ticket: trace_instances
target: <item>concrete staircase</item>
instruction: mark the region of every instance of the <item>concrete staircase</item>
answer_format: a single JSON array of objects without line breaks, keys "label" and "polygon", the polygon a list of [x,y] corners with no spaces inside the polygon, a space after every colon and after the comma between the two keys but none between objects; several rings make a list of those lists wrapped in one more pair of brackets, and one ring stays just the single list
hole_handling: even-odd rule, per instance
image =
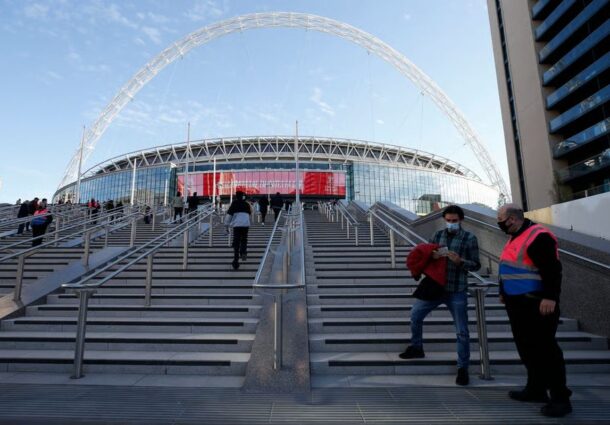
[{"label": "concrete staircase", "polygon": [[[318,211],[306,211],[307,233],[315,264],[315,276],[308,276],[307,295],[308,301],[311,369],[314,376],[337,375],[389,375],[454,374],[456,369],[456,337],[452,319],[446,307],[437,309],[427,317],[424,327],[424,347],[426,354],[425,359],[403,360],[398,357],[410,341],[410,311],[414,301],[411,295],[417,284],[406,268],[405,258],[411,248],[407,246],[396,247],[396,269],[391,269],[389,240],[379,229],[375,229],[375,245],[370,247],[369,226],[366,221],[360,221],[360,247],[355,247],[353,238],[347,241],[339,223],[331,223]],[[562,318],[557,337],[564,350],[568,372],[610,372],[610,353],[606,339],[579,331],[576,320]],[[515,349],[509,323],[503,305],[498,303],[497,290],[492,290],[486,297],[487,326],[492,370],[493,374],[521,374],[525,372]],[[478,369],[479,356],[474,307],[472,299],[469,309],[472,361],[471,373]]]},{"label": "concrete staircase", "polygon": [[[152,374],[244,376],[257,325],[260,308],[257,297],[251,290],[251,285],[272,229],[269,219],[266,227],[255,223],[250,232],[248,258],[237,271],[231,268],[232,250],[228,245],[223,225],[215,224],[211,248],[207,233],[192,243],[189,249],[189,262],[187,270],[182,270],[182,248],[162,248],[155,256],[153,274],[152,307],[144,307],[145,260],[139,263],[108,282],[90,299],[87,332],[84,373],[133,373]],[[68,373],[72,370],[78,302],[74,294],[60,291],[47,296],[45,304],[28,306],[25,316],[2,320],[0,334],[0,371],[36,371]],[[112,243],[123,243],[129,232],[127,228],[124,235],[119,233]],[[162,230],[141,233],[148,239]]]}]

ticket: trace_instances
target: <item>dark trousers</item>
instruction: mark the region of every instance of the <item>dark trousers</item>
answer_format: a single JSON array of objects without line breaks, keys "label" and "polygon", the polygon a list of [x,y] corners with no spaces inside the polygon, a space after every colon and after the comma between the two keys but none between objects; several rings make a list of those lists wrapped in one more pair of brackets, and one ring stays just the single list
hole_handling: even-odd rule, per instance
[{"label": "dark trousers", "polygon": [[260,209],[261,217],[261,222],[264,223],[266,218],[267,212],[268,211],[267,208],[262,208]]},{"label": "dark trousers", "polygon": [[567,401],[572,393],[566,386],[566,371],[563,353],[556,340],[555,336],[559,322],[559,306],[557,305],[554,312],[547,316],[542,316],[539,311],[540,299],[532,298],[523,295],[518,296],[505,296],[506,307],[518,353],[527,371],[528,378],[526,387],[528,391],[537,392],[543,392],[550,391],[551,400],[558,401]]},{"label": "dark trousers", "polygon": [[273,208],[274,214],[274,219],[276,222],[281,211],[281,208]]},{"label": "dark trousers", "polygon": [[239,256],[247,254],[247,243],[248,233],[249,227],[233,227],[233,242],[232,246],[234,250],[234,262],[238,262]]},{"label": "dark trousers", "polygon": [[183,208],[181,207],[174,207],[174,221],[177,220],[178,216],[180,216],[180,220],[182,221],[183,213]]},{"label": "dark trousers", "polygon": [[43,240],[43,235],[45,234],[46,230],[46,226],[44,225],[32,225],[32,236],[35,238],[39,236],[40,236],[40,238],[32,240],[32,245],[33,247],[42,244]]},{"label": "dark trousers", "polygon": [[18,234],[22,234],[24,230],[25,224],[26,223],[22,223],[18,225],[17,235]]}]

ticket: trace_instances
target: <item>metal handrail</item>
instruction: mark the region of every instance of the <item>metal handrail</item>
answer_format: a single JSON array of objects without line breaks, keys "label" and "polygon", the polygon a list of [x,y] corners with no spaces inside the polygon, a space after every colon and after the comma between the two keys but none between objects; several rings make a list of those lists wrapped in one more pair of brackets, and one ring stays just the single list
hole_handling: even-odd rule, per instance
[{"label": "metal handrail", "polygon": [[[593,264],[606,270],[610,271],[610,265],[603,263],[599,262],[564,249],[558,248],[559,252],[573,257],[586,262]],[[497,231],[498,229],[497,227],[485,222],[484,221],[469,217],[466,217],[466,220],[472,221],[483,225]]]},{"label": "metal handrail", "polygon": [[258,283],[268,256],[269,252],[270,252],[272,243],[276,232],[278,223],[282,217],[284,210],[282,209],[279,214],[275,222],[264,253],[255,277],[253,286],[256,286]]},{"label": "metal handrail", "polygon": [[[9,227],[25,223],[32,220],[33,215],[29,215],[24,217],[13,217],[5,219],[0,219],[0,227],[2,228]],[[54,215],[62,217],[68,212],[72,211],[71,209],[63,208],[60,209],[56,206],[50,205],[48,213],[39,215],[39,216],[44,217],[51,215]]]},{"label": "metal handrail", "polygon": [[[154,254],[165,245],[182,234],[185,236],[183,249],[186,255],[188,247],[188,230],[194,226],[200,224],[205,218],[215,213],[212,209],[200,212],[194,211],[189,213],[185,222],[119,257],[75,283],[62,284],[62,288],[69,289],[79,293],[79,305],[76,340],[75,345],[74,368],[73,380],[83,377],[83,369],[88,301],[91,296],[100,287],[147,256],[147,265],[145,299],[145,306],[150,307],[152,287],[152,270]],[[126,259],[138,255],[96,283],[86,283],[110,269]],[[140,250],[144,252],[137,254]],[[192,217],[188,218],[191,213]]]},{"label": "metal handrail", "polygon": [[[271,235],[262,261],[256,276],[255,281],[252,286],[253,289],[270,289],[281,290],[274,294],[263,292],[264,294],[271,295],[273,299],[274,333],[274,356],[273,369],[277,370],[282,368],[283,348],[283,296],[284,290],[295,289],[299,289],[305,287],[305,259],[304,252],[305,248],[304,229],[304,218],[302,205],[298,214],[291,214],[292,208],[287,214],[287,219],[284,224],[286,237],[284,241],[286,244],[286,248],[283,252],[284,258],[284,267],[286,263],[291,247],[293,221],[296,216],[300,221],[301,239],[301,251],[300,255],[301,265],[301,282],[294,284],[258,283],[263,268],[277,227],[277,223],[281,217],[279,215]],[[288,276],[287,269],[285,271],[287,281]]]},{"label": "metal handrail", "polygon": [[[59,236],[53,239],[43,243],[37,246],[28,248],[5,256],[0,258],[0,263],[15,257],[25,254],[31,255],[30,252],[36,250],[52,245],[54,245],[61,241],[74,238],[76,236],[90,232],[96,229],[119,224],[129,218],[132,218],[141,214],[141,212],[135,212],[122,217],[111,223],[101,223],[94,226],[79,230],[79,231],[62,236]],[[87,221],[65,228],[48,233],[44,235],[11,244],[6,246],[0,247],[0,250],[5,251],[28,242],[32,243],[32,240],[53,235],[59,235],[59,232],[83,226],[92,220],[87,220]]]},{"label": "metal handrail", "polygon": [[[419,240],[420,243],[427,243],[428,241],[403,224],[399,222],[394,218],[390,216],[383,211],[375,211],[369,210],[369,214],[374,216],[382,222],[396,234],[404,239],[412,245],[416,245],[416,243],[395,227],[386,221],[377,214],[382,213],[387,218],[391,220],[398,226],[405,230]],[[498,286],[497,282],[490,281],[484,278],[477,273],[472,271],[467,271],[468,274],[475,278],[481,282],[476,286]]]}]

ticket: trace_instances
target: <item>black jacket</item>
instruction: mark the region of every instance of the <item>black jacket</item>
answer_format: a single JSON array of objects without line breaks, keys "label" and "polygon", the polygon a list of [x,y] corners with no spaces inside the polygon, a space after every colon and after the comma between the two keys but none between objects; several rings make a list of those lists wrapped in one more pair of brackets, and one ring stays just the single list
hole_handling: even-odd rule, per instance
[{"label": "black jacket", "polygon": [[27,217],[29,214],[29,203],[22,203],[18,211],[17,218]]},{"label": "black jacket", "polygon": [[269,199],[268,201],[267,197],[263,197],[258,200],[258,203],[261,210],[267,210],[267,209],[269,205]]},{"label": "black jacket", "polygon": [[271,207],[274,209],[282,209],[284,205],[284,201],[282,197],[277,195],[274,195],[271,199]]}]

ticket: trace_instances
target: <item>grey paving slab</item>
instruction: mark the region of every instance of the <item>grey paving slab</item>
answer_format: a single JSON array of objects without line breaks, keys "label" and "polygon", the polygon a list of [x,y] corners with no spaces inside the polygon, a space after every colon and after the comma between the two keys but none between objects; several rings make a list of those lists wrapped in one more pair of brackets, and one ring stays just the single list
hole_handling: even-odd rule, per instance
[{"label": "grey paving slab", "polygon": [[315,389],[304,395],[295,395],[271,393],[253,394],[230,388],[200,388],[152,386],[136,386],[122,387],[103,385],[36,385],[0,383],[0,424],[11,424],[238,424],[287,423],[294,424],[419,424],[484,423],[554,424],[610,423],[610,387],[575,387],[572,399],[574,412],[564,418],[552,419],[539,415],[540,404],[521,403],[508,399],[506,387],[454,388],[441,387],[347,388]]}]

